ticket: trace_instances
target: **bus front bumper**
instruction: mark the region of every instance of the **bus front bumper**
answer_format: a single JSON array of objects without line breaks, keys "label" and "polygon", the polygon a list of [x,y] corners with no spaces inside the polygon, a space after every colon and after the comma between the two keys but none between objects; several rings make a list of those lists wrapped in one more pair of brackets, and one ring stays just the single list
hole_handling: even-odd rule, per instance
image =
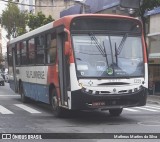
[{"label": "bus front bumper", "polygon": [[146,104],[147,94],[147,90],[146,88],[142,88],[142,89],[136,92],[129,94],[110,94],[96,95],[88,94],[84,92],[82,92],[82,90],[73,91],[71,94],[71,109],[79,110],[96,109],[109,109],[120,108],[124,108],[138,106],[143,106]]}]

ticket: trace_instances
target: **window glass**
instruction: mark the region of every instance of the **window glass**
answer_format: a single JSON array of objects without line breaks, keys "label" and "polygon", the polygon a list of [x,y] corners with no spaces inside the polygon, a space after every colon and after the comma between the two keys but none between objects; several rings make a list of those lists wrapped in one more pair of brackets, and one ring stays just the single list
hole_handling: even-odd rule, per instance
[{"label": "window glass", "polygon": [[34,37],[32,40],[31,38],[28,42],[28,46],[29,56],[28,55],[29,59],[29,64],[34,64],[35,62],[35,44]]},{"label": "window glass", "polygon": [[21,53],[26,53],[27,49],[27,48],[26,44],[27,46],[26,41],[25,41],[21,43]]},{"label": "window glass", "polygon": [[20,65],[20,54],[16,54],[18,55],[15,57],[17,57],[16,64],[16,65]]},{"label": "window glass", "polygon": [[27,55],[28,54],[24,53],[22,54],[21,55],[21,65],[26,65],[27,63]]},{"label": "window glass", "polygon": [[44,40],[44,36],[42,35],[38,37],[36,37],[36,44],[37,50],[40,49],[44,48],[45,47]]},{"label": "window glass", "polygon": [[16,56],[16,65],[20,65],[20,59],[21,61],[20,57],[21,49],[20,43],[17,43],[16,48],[17,49]]},{"label": "window glass", "polygon": [[44,37],[45,36],[41,35],[37,37],[36,38],[36,46],[37,50],[36,55],[36,64],[44,64],[45,62],[45,46]]},{"label": "window glass", "polygon": [[22,53],[20,51],[21,47],[20,49],[20,43],[18,43],[17,46],[17,54],[18,54]]},{"label": "window glass", "polygon": [[11,66],[12,66],[12,62],[13,64],[12,59],[12,47],[11,44],[8,48],[8,65]]},{"label": "window glass", "polygon": [[73,46],[74,50],[75,58],[77,73],[77,77],[85,78],[86,77],[98,77],[102,78],[115,77],[140,77],[144,76],[144,71],[143,52],[142,41],[140,36],[134,35],[130,35],[126,36],[126,34],[122,35],[116,34],[118,35],[96,34],[89,35],[87,34],[83,34],[79,35],[73,35]]},{"label": "window glass", "polygon": [[47,37],[47,49],[48,47],[47,52],[47,63],[52,64],[50,63],[55,63],[56,61],[56,50],[57,44],[56,35],[54,34],[48,34]]},{"label": "window glass", "polygon": [[32,40],[31,38],[28,42],[28,48],[29,52],[31,52],[35,51],[35,44],[34,37]]},{"label": "window glass", "polygon": [[26,65],[27,63],[27,46],[26,41],[22,41],[24,42],[21,42],[20,46],[21,44],[21,65]]},{"label": "window glass", "polygon": [[37,50],[36,63],[39,64],[44,64],[45,62],[45,57],[44,50]]}]

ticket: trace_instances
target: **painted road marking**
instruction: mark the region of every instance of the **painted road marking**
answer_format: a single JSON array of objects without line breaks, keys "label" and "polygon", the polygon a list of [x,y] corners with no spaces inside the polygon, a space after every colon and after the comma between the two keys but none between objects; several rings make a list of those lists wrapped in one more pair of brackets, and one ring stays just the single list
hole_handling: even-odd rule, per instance
[{"label": "painted road marking", "polygon": [[0,95],[0,97],[16,97],[21,95]]},{"label": "painted road marking", "polygon": [[0,105],[0,113],[3,114],[12,114],[14,113],[4,107]]},{"label": "painted road marking", "polygon": [[133,112],[138,112],[140,110],[136,110],[132,108],[133,109],[129,108],[124,108],[124,110],[125,110]]},{"label": "painted road marking", "polygon": [[42,113],[32,108],[22,104],[13,104],[16,106],[30,113]]},{"label": "painted road marking", "polygon": [[144,106],[152,109],[158,109],[159,111],[160,107],[152,106]]},{"label": "painted road marking", "polygon": [[134,108],[145,110],[154,112],[158,112],[158,110],[151,109],[143,107],[136,107]]}]

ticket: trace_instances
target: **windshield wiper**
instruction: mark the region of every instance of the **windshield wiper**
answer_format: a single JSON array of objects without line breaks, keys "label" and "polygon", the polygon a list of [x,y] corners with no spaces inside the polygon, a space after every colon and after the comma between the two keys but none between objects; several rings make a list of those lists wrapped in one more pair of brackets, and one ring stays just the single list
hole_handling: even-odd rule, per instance
[{"label": "windshield wiper", "polygon": [[92,38],[90,39],[94,41],[97,48],[103,57],[104,55],[105,57],[105,53],[104,50],[100,44],[97,39],[93,33],[89,33],[89,36]]},{"label": "windshield wiper", "polygon": [[113,52],[111,40],[110,36],[108,36],[110,47],[111,52],[112,64],[113,66],[114,61],[113,56]]},{"label": "windshield wiper", "polygon": [[115,51],[116,63],[117,67],[118,65],[118,56],[117,49],[117,45],[115,41]]},{"label": "windshield wiper", "polygon": [[117,55],[119,55],[120,54],[126,40],[128,36],[128,33],[126,33],[123,37],[119,46],[117,50]]},{"label": "windshield wiper", "polygon": [[107,66],[109,67],[108,59],[106,51],[106,48],[103,40],[103,45],[105,54]]},{"label": "windshield wiper", "polygon": [[93,33],[91,33],[88,35],[92,38],[90,39],[94,41],[97,48],[103,57],[107,58],[106,59],[107,66],[109,66],[108,59],[105,47],[104,42],[103,40],[103,49],[102,47],[100,43],[99,43],[97,39]]}]

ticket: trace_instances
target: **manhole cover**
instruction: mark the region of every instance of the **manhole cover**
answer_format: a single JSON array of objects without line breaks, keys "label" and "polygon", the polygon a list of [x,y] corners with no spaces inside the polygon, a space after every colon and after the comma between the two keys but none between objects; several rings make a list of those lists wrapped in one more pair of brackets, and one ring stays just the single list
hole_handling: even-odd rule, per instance
[{"label": "manhole cover", "polygon": [[137,123],[140,125],[151,126],[160,126],[160,122],[156,122],[151,121],[147,122],[141,122]]}]

